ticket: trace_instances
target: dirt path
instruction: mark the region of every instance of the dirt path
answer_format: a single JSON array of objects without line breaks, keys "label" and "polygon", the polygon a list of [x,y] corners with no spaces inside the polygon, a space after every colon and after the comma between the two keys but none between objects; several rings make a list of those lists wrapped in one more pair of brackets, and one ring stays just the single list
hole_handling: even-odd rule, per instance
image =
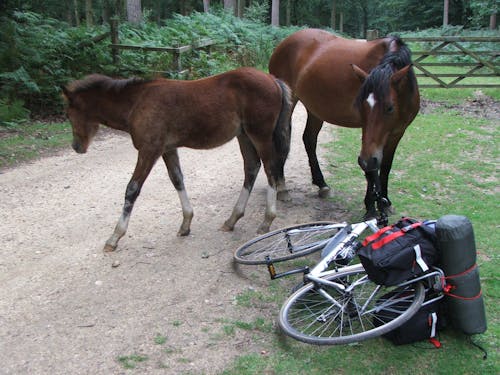
[{"label": "dirt path", "polygon": [[[114,135],[95,142],[86,155],[78,155],[70,150],[0,174],[0,372],[10,374],[114,374],[127,372],[117,358],[137,354],[148,358],[137,364],[137,373],[218,373],[241,354],[261,351],[259,340],[252,339],[251,332],[238,331],[232,335],[224,334],[223,327],[229,321],[252,321],[252,315],[263,316],[264,312],[236,306],[234,298],[250,288],[265,288],[269,282],[234,271],[231,254],[240,244],[253,237],[264,212],[265,184],[261,170],[245,216],[232,234],[217,231],[230,213],[243,181],[242,160],[235,140],[220,148],[209,151],[180,150],[180,158],[195,215],[192,225],[192,234],[186,238],[175,237],[182,217],[179,200],[162,163],[158,163],[149,177],[135,206],[128,232],[114,254],[103,254],[102,247],[111,233],[121,211],[125,188],[135,163],[136,154],[128,137]],[[319,219],[335,219],[332,203],[319,200],[312,185],[305,153],[300,141],[305,119],[305,110],[300,105],[294,113],[293,144],[285,172],[294,202],[278,204],[278,216],[272,228]],[[266,312],[271,321],[279,311]],[[325,139],[330,132],[324,131],[321,135]],[[119,267],[111,267],[118,260]]]}]

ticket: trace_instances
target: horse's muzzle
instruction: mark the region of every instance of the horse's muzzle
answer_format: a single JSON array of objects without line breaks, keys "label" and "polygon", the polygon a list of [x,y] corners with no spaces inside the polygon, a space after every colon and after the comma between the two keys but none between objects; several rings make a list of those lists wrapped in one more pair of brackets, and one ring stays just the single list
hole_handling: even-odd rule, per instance
[{"label": "horse's muzzle", "polygon": [[358,157],[358,163],[362,170],[366,172],[369,172],[378,171],[380,167],[380,162],[378,158],[374,157],[372,157],[367,160],[363,159],[360,157]]},{"label": "horse's muzzle", "polygon": [[76,152],[80,154],[86,153],[86,149],[82,146],[81,142],[75,141],[75,139],[72,143],[72,147],[75,151]]}]

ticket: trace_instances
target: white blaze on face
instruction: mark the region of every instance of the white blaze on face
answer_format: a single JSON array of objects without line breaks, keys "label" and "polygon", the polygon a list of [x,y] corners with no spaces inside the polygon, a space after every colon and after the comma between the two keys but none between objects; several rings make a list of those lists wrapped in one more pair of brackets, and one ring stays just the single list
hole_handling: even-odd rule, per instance
[{"label": "white blaze on face", "polygon": [[373,93],[370,93],[367,98],[366,100],[368,104],[369,104],[371,109],[373,109],[376,103],[376,101]]}]

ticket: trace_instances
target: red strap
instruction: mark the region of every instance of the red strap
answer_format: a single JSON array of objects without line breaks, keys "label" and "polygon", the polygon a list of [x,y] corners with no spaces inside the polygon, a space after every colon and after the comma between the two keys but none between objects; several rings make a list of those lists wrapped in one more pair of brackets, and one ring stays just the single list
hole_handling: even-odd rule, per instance
[{"label": "red strap", "polygon": [[390,225],[383,228],[382,228],[375,233],[365,238],[365,239],[362,244],[362,246],[366,246],[369,243],[377,239],[383,234],[394,227],[394,225]]},{"label": "red strap", "polygon": [[441,345],[440,341],[435,338],[429,338],[429,342],[435,346],[436,348],[440,348],[442,344]]},{"label": "red strap", "polygon": [[471,272],[476,268],[477,268],[477,263],[474,264],[474,265],[467,269],[462,272],[459,273],[454,275],[449,275],[444,277],[445,281],[447,279],[451,279],[465,275]]},{"label": "red strap", "polygon": [[450,297],[462,300],[475,300],[481,297],[482,295],[482,289],[476,296],[470,297],[464,297],[454,294],[447,292],[443,293],[446,295]]},{"label": "red strap", "polygon": [[402,236],[407,232],[412,229],[413,229],[422,225],[421,221],[416,223],[415,223],[405,227],[398,231],[390,234],[378,241],[374,243],[373,244],[371,249],[376,250],[382,247],[393,240]]},{"label": "red strap", "polygon": [[472,297],[465,297],[461,296],[451,293],[452,289],[453,291],[457,287],[451,284],[447,284],[446,281],[447,279],[451,279],[468,274],[469,273],[474,270],[477,266],[477,264],[474,264],[473,266],[466,270],[460,273],[453,275],[442,277],[443,293],[448,296],[450,297],[459,299],[464,300],[474,300],[480,298],[482,294],[482,290],[480,290],[478,294]]}]

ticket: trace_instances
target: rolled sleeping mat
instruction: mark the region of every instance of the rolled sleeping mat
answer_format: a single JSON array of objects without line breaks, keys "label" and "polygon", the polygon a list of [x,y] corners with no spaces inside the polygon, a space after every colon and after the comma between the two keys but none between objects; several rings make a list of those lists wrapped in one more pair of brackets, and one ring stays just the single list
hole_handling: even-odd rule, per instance
[{"label": "rolled sleeping mat", "polygon": [[470,269],[460,274],[446,277],[447,284],[449,290],[446,294],[445,301],[449,315],[449,319],[452,325],[466,334],[476,334],[485,332],[487,328],[484,302],[481,290],[479,271],[477,264]]},{"label": "rolled sleeping mat", "polygon": [[439,265],[443,270],[448,285],[446,301],[451,321],[454,327],[459,329],[466,334],[482,333],[486,331],[486,317],[484,303],[482,295],[478,268],[476,264],[476,247],[472,224],[466,217],[455,215],[445,215],[436,221],[436,232],[440,253]]},{"label": "rolled sleeping mat", "polygon": [[476,248],[474,234],[472,224],[465,216],[451,215],[445,215],[437,220],[436,225],[436,233],[438,244],[440,251],[440,261],[438,262],[446,275],[452,275],[459,274],[470,268],[476,264]]}]

